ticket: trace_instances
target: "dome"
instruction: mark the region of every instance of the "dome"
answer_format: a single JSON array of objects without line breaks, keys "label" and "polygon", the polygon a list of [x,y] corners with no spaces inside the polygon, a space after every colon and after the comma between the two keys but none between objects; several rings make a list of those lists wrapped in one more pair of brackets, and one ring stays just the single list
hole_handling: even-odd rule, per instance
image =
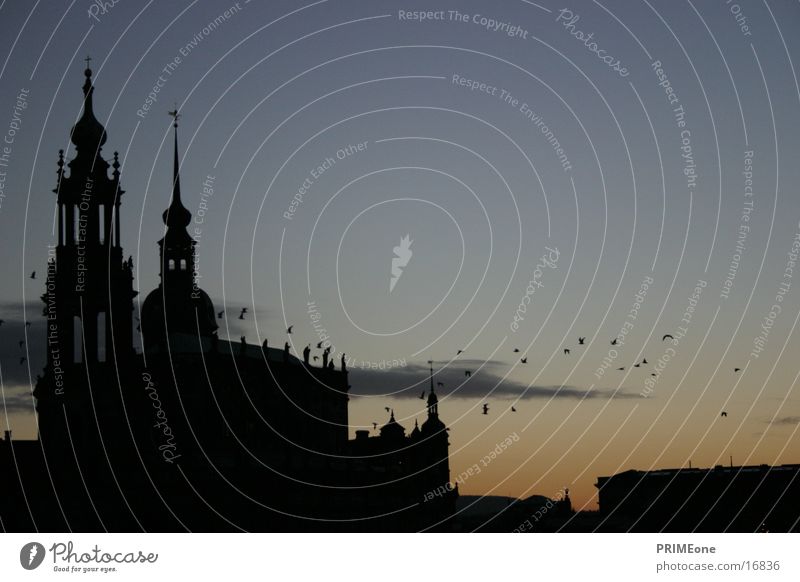
[{"label": "dome", "polygon": [[165,293],[164,285],[160,285],[148,294],[142,306],[141,313],[141,324],[146,349],[163,342],[167,332],[197,335],[199,330],[200,335],[211,336],[218,328],[215,317],[214,306],[209,296],[202,289],[196,288],[190,293],[187,301],[187,293]]},{"label": "dome", "polygon": [[162,214],[162,218],[165,224],[166,225],[171,228],[185,228],[191,223],[192,215],[190,211],[183,206],[179,197],[172,196],[174,197],[170,205]]},{"label": "dome", "polygon": [[71,141],[78,149],[82,149],[88,151],[98,151],[105,144],[107,137],[105,129],[101,123],[94,117],[92,103],[93,87],[91,81],[92,71],[88,67],[84,73],[86,78],[83,89],[85,95],[83,113],[81,117],[73,127],[71,135]]}]

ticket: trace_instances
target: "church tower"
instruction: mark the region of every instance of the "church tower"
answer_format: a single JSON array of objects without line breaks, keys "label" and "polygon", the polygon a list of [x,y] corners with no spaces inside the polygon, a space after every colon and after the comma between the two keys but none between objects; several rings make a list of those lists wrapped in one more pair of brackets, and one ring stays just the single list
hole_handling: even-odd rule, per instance
[{"label": "church tower", "polygon": [[62,405],[80,414],[87,402],[98,402],[90,391],[100,394],[114,389],[101,379],[114,376],[110,370],[124,367],[134,357],[132,339],[133,281],[132,260],[124,261],[120,240],[120,220],[121,190],[118,154],[114,153],[113,163],[109,164],[100,154],[107,137],[103,126],[94,115],[92,73],[87,61],[83,90],[84,98],[82,115],[72,129],[71,140],[76,150],[75,157],[65,165],[63,150],[59,151],[57,194],[58,241],[51,250],[48,262],[43,314],[47,320],[47,365],[35,391],[41,435],[63,422],[64,412]]},{"label": "church tower", "polygon": [[[438,412],[438,398],[435,392],[433,377],[433,362],[430,360],[430,388],[427,403],[427,420],[422,424],[419,439],[420,443],[423,447],[421,452],[425,465],[425,469],[422,475],[425,490],[432,491],[442,487],[448,490],[450,482],[449,459],[449,439],[447,429],[444,423],[440,420]],[[440,509],[443,514],[452,514],[456,497],[458,493],[451,490],[442,501],[443,505]]]},{"label": "church tower", "polygon": [[142,328],[146,352],[156,349],[167,350],[167,338],[174,336],[212,337],[216,332],[217,327],[213,303],[205,292],[197,285],[197,274],[195,268],[195,241],[186,229],[192,222],[191,212],[184,207],[181,198],[177,133],[179,114],[176,110],[169,113],[174,117],[173,180],[170,206],[163,212],[162,217],[166,230],[164,237],[158,241],[160,258],[160,285],[146,297],[142,307]]},{"label": "church tower", "polygon": [[121,189],[118,155],[115,151],[109,177],[109,163],[101,157],[101,150],[107,139],[105,129],[94,116],[92,72],[89,67],[85,71],[83,114],[72,129],[71,140],[76,149],[76,156],[68,163],[69,175],[64,172],[63,150],[59,152],[57,197],[58,211],[58,240],[54,263],[48,266],[48,291],[54,290],[56,302],[59,352],[62,361],[91,364],[109,361],[115,355],[126,359],[132,354],[132,336],[131,319],[133,292],[132,261],[124,261],[120,241],[120,221]]}]

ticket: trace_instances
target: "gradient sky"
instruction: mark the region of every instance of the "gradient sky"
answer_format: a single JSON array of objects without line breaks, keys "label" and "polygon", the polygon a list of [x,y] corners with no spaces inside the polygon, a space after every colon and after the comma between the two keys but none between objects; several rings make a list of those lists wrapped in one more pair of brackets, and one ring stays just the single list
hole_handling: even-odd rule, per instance
[{"label": "gradient sky", "polygon": [[[27,275],[45,270],[47,244],[52,243],[57,150],[70,148],[69,131],[81,110],[84,57],[93,57],[96,114],[108,131],[105,158],[117,149],[123,162],[123,246],[134,259],[140,298],[157,284],[157,245],[170,192],[170,119],[165,113],[177,103],[183,115],[179,131],[183,201],[197,219],[200,284],[229,315],[248,305],[255,317],[222,321],[221,335],[281,346],[290,323],[297,352],[318,338],[306,305],[312,300],[337,351],[354,357],[350,419],[353,430],[385,422],[388,405],[407,429],[424,416],[427,359],[435,360],[442,418],[451,428],[451,477],[478,463],[482,471],[462,484],[461,493],[553,496],[568,486],[577,505],[594,509],[595,477],[625,470],[685,466],[798,462],[800,272],[783,277],[793,242],[800,230],[800,92],[794,65],[800,62],[800,4],[785,2],[570,2],[487,1],[139,2],[123,0],[104,10],[86,2],[0,2],[3,60],[0,66],[0,133],[7,137],[20,91],[28,92],[9,157],[1,203],[0,360],[7,421],[19,438],[35,435],[30,385],[43,364],[42,280]],[[392,250],[406,234],[413,240],[411,259],[390,293]],[[751,354],[783,282],[790,284],[758,356]],[[509,326],[532,278],[540,282],[516,331]],[[403,20],[400,11],[443,10],[444,20]],[[479,461],[515,432],[520,440],[484,467]],[[161,74],[166,79],[150,112],[137,114]],[[658,60],[679,102],[671,104],[653,65]],[[682,321],[698,281],[704,285],[688,325]],[[306,178],[311,182],[290,220],[284,215]],[[634,321],[628,315],[647,278],[653,278]],[[746,151],[752,151],[752,197],[745,196]],[[645,381],[663,356],[669,356],[646,398]],[[558,260],[534,274],[546,248],[557,249]],[[498,89],[472,90],[453,81],[455,75]],[[748,227],[738,266],[731,270],[742,225]],[[405,364],[391,370],[357,370],[394,359]],[[620,61],[625,76],[601,60],[593,48]],[[551,140],[525,113],[524,103],[552,133]],[[564,170],[551,141],[557,139],[570,163]],[[595,373],[612,348],[617,356],[600,377]],[[213,30],[203,29],[233,6],[233,13]],[[201,197],[207,176],[213,176],[214,196]],[[624,345],[608,345],[628,321]],[[688,145],[697,179],[686,177]],[[483,16],[504,25],[493,31],[480,23]],[[661,337],[687,329],[674,345]],[[674,108],[683,106],[685,126],[679,127]],[[451,17],[453,9],[467,15],[467,23]],[[336,162],[312,176],[328,157]]]}]

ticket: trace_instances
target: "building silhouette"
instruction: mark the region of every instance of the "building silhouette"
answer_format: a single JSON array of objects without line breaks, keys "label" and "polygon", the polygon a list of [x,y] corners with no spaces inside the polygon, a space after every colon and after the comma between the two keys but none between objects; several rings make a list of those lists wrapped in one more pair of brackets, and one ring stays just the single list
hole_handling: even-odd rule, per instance
[{"label": "building silhouette", "polygon": [[601,522],[603,531],[740,532],[757,532],[762,531],[787,532],[800,530],[800,506],[797,502],[800,491],[800,464],[774,466],[767,465],[731,467],[719,465],[709,469],[689,468],[644,471],[630,470],[611,476],[597,478]]},{"label": "building silhouette", "polygon": [[[8,432],[0,450],[0,518],[5,531],[343,531],[391,531],[437,529],[454,512],[456,493],[449,490],[448,430],[440,419],[432,378],[425,422],[407,434],[392,413],[376,437],[362,430],[350,441],[348,419],[348,371],[330,363],[318,368],[280,349],[223,340],[218,337],[213,301],[197,284],[195,241],[186,229],[193,217],[181,201],[178,147],[178,114],[175,110],[173,177],[169,207],[162,213],[166,231],[159,243],[160,284],[146,296],[141,308],[142,353],[133,348],[134,283],[132,258],[125,259],[120,242],[122,190],[117,152],[110,165],[101,155],[107,132],[93,114],[92,70],[85,69],[83,114],[71,131],[76,156],[66,164],[60,150],[57,173],[58,239],[54,256],[48,261],[43,313],[47,321],[47,364],[35,387],[39,439],[17,442]],[[426,493],[444,488],[451,492],[428,501]]]}]

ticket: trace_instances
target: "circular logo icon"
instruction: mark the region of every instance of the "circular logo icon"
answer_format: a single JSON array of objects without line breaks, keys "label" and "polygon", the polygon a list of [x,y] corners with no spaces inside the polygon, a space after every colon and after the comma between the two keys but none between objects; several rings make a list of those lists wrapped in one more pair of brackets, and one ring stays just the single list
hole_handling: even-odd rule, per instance
[{"label": "circular logo icon", "polygon": [[20,562],[23,568],[27,570],[33,570],[40,566],[44,559],[46,552],[44,546],[37,542],[29,542],[23,546],[20,552]]}]

